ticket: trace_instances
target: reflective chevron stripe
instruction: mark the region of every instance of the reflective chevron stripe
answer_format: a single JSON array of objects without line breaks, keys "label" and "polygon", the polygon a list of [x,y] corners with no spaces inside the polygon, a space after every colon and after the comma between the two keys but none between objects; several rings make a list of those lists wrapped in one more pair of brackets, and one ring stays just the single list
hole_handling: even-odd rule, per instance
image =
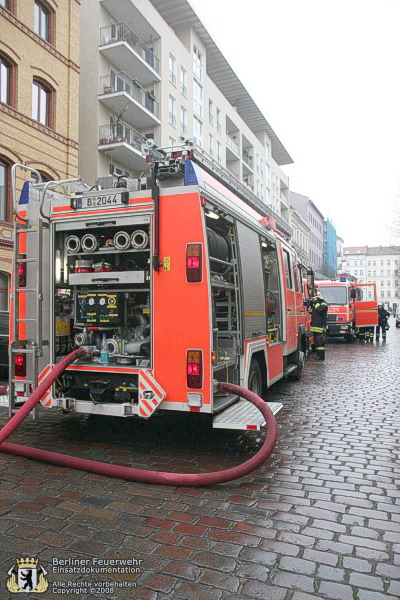
[{"label": "reflective chevron stripe", "polygon": [[166,395],[164,391],[149,372],[145,371],[141,371],[139,377],[139,395],[138,412],[139,416],[146,418],[150,417],[164,399]]}]

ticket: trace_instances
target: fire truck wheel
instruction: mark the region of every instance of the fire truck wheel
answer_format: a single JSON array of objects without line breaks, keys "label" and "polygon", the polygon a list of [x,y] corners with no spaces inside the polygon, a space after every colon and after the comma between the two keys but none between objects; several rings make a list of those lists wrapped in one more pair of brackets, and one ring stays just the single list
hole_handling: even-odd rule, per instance
[{"label": "fire truck wheel", "polygon": [[250,365],[250,369],[248,381],[248,389],[259,396],[263,395],[262,394],[262,376],[260,366],[257,360],[253,358]]},{"label": "fire truck wheel", "polygon": [[355,340],[355,336],[354,332],[349,333],[351,334],[346,334],[345,336],[345,340],[347,344],[350,344],[354,342]]},{"label": "fire truck wheel", "polygon": [[297,369],[290,375],[290,379],[297,381],[301,379],[303,369],[305,364],[306,356],[305,352],[301,350],[300,346],[294,356],[293,364],[297,364]]}]

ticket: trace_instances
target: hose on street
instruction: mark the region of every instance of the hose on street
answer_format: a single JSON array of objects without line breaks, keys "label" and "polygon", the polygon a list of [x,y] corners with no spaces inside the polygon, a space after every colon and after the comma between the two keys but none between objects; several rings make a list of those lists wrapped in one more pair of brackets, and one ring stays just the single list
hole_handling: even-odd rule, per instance
[{"label": "hose on street", "polygon": [[175,486],[206,486],[231,481],[249,474],[264,463],[273,451],[277,438],[277,425],[275,417],[266,403],[254,393],[239,386],[223,382],[218,383],[219,392],[235,394],[250,402],[258,408],[264,417],[266,425],[266,432],[264,441],[260,449],[250,459],[239,465],[225,470],[198,474],[150,471],[74,457],[57,453],[11,443],[5,441],[17,428],[24,420],[38,403],[44,394],[71,363],[85,355],[85,349],[80,348],[75,350],[65,357],[58,363],[33,392],[30,397],[0,431],[0,450],[6,453],[33,459],[60,466],[83,470],[89,472],[134,481]]}]

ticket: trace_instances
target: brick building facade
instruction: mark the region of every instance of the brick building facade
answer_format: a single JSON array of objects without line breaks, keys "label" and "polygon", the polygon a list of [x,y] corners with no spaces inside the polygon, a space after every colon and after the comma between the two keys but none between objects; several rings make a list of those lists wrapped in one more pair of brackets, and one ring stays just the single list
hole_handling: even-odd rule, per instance
[{"label": "brick building facade", "polygon": [[[8,294],[7,290],[12,258],[12,219],[11,168],[14,163],[20,163],[39,170],[45,179],[60,179],[76,176],[78,172],[79,45],[79,0],[64,0],[60,3],[53,0],[0,0],[0,227],[0,308],[7,308]],[[20,187],[27,174],[20,170],[17,174],[17,187]]]}]

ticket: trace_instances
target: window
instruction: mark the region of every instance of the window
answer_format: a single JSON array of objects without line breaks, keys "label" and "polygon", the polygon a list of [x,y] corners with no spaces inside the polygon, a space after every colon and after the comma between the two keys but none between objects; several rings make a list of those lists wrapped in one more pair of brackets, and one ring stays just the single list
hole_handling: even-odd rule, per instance
[{"label": "window", "polygon": [[358,271],[356,268],[354,271],[354,275],[358,275]]},{"label": "window", "polygon": [[380,275],[383,276],[384,275],[384,271],[382,268],[380,271]]},{"label": "window", "polygon": [[6,60],[0,56],[0,102],[6,104],[10,104],[11,88],[11,77],[12,67],[10,63]]},{"label": "window", "polygon": [[219,141],[217,141],[216,146],[217,150],[217,154],[216,159],[217,157],[217,162],[221,164],[222,160],[221,153],[221,142]]},{"label": "window", "polygon": [[214,124],[213,104],[213,102],[210,98],[209,101],[209,120],[210,124]]},{"label": "window", "polygon": [[391,262],[390,264],[390,259],[387,260],[387,265],[390,266]]},{"label": "window", "polygon": [[203,56],[199,49],[198,49],[196,45],[194,45],[193,54],[193,73],[201,82],[202,78],[202,62]]},{"label": "window", "polygon": [[302,280],[301,269],[300,265],[295,265],[294,270],[294,275],[295,291],[297,292],[301,292],[302,290],[302,286],[301,282]]},{"label": "window", "polygon": [[271,152],[270,143],[268,142],[267,141],[265,149],[266,153],[266,162],[269,166],[270,162],[270,156]]},{"label": "window", "polygon": [[42,83],[34,79],[32,90],[32,118],[44,125],[50,126],[50,105],[51,93],[49,89]]},{"label": "window", "polygon": [[169,54],[169,80],[176,88],[176,61],[175,57],[171,54]]},{"label": "window", "polygon": [[362,275],[363,275],[363,269],[361,269],[359,274]]},{"label": "window", "polygon": [[180,128],[181,132],[183,135],[187,135],[187,110],[182,106],[181,105],[180,114]]},{"label": "window", "polygon": [[212,134],[210,132],[209,135],[209,153],[212,158],[214,155],[214,139]]},{"label": "window", "polygon": [[203,124],[201,120],[194,116],[193,119],[193,135],[195,136],[197,144],[201,146],[202,146],[203,128]]},{"label": "window", "polygon": [[376,270],[373,271],[373,276],[376,276]]},{"label": "window", "polygon": [[194,78],[193,85],[193,110],[196,115],[200,117],[202,117],[203,95],[203,88],[201,84],[199,84]]},{"label": "window", "polygon": [[0,6],[5,7],[3,8],[9,9],[9,0],[0,0]]},{"label": "window", "polygon": [[169,122],[172,126],[176,127],[176,101],[174,97],[170,95],[169,96],[168,104],[169,110]]},{"label": "window", "polygon": [[371,266],[371,261],[368,261],[368,266]]},{"label": "window", "polygon": [[390,275],[390,269],[387,270],[387,275]]},{"label": "window", "polygon": [[256,169],[257,173],[260,173],[260,158],[258,154],[256,154]]},{"label": "window", "polygon": [[286,284],[289,289],[293,289],[292,278],[292,276],[290,266],[290,260],[289,253],[285,250],[283,250],[286,279]]},{"label": "window", "polygon": [[110,162],[109,167],[109,174],[114,176],[117,177],[130,177],[131,175],[129,172],[122,168],[121,168],[114,164],[115,163]]},{"label": "window", "polygon": [[382,287],[383,285],[384,287],[384,281],[383,280],[380,282]]},{"label": "window", "polygon": [[373,261],[373,266],[376,266],[376,261]]},{"label": "window", "polygon": [[9,192],[9,182],[10,168],[9,164],[4,161],[0,157],[0,220],[5,222],[8,218]]},{"label": "window", "polygon": [[183,96],[187,97],[187,75],[186,71],[182,66],[180,69],[180,90]]},{"label": "window", "polygon": [[[9,280],[7,274],[0,273],[0,310],[4,311],[8,311],[9,287]],[[0,335],[8,338],[9,330],[9,315],[4,313],[0,315]],[[3,344],[5,341],[3,339]]]},{"label": "window", "polygon": [[384,265],[384,261],[382,259],[380,262],[381,267],[382,266]]},{"label": "window", "polygon": [[216,123],[217,131],[220,132],[221,132],[221,124],[220,120],[221,116],[221,112],[219,108],[217,108],[216,111]]},{"label": "window", "polygon": [[35,0],[34,11],[34,29],[35,33],[45,40],[49,42],[51,41],[50,37],[51,33],[51,12],[44,3],[38,0]]}]

